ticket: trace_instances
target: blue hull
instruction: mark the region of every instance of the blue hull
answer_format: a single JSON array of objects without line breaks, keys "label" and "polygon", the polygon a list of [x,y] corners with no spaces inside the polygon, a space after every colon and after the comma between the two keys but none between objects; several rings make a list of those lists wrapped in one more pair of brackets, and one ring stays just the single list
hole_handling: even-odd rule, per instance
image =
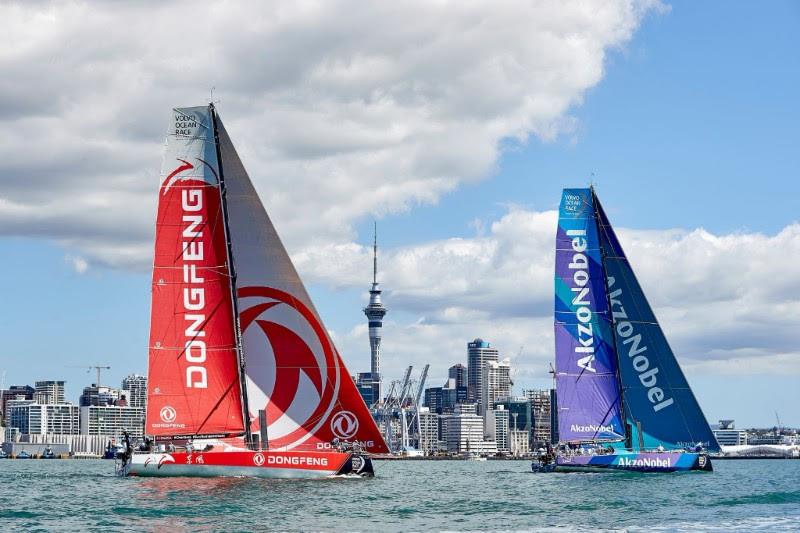
[{"label": "blue hull", "polygon": [[639,472],[666,472],[713,471],[711,461],[706,453],[657,452],[627,453],[623,452],[603,455],[591,455],[557,456],[556,461],[556,472],[603,472],[616,471]]}]

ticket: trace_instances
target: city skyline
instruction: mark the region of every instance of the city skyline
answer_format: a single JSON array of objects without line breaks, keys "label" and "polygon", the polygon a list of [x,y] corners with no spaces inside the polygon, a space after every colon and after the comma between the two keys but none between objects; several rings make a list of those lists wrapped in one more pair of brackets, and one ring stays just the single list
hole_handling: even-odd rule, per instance
[{"label": "city skyline", "polygon": [[[74,6],[55,7],[49,19],[31,7],[5,19],[14,45],[0,62],[12,74],[0,105],[0,123],[8,138],[0,147],[0,251],[4,258],[0,288],[12,304],[2,316],[0,364],[7,385],[65,378],[70,398],[86,373],[72,365],[110,365],[109,380],[146,371],[150,263],[157,175],[169,108],[206,102],[211,87],[262,197],[352,375],[370,368],[369,335],[362,310],[367,305],[373,219],[380,222],[382,300],[391,311],[383,323],[381,368],[385,383],[400,377],[405,366],[431,364],[430,383],[442,381],[450,364],[463,361],[463,343],[477,337],[489,339],[518,371],[515,381],[525,388],[549,388],[548,363],[553,360],[552,279],[555,211],[562,187],[595,183],[667,336],[709,421],[734,417],[741,426],[769,425],[777,410],[787,425],[798,426],[800,355],[792,338],[798,322],[800,270],[786,267],[800,260],[800,228],[796,206],[800,183],[796,152],[800,108],[791,90],[800,80],[796,5],[780,1],[763,8],[675,3],[608,4],[607,10],[591,18],[577,9],[566,11],[554,27],[547,12],[521,13],[500,7],[481,8],[486,23],[468,44],[454,37],[475,29],[471,12],[451,6],[452,38],[441,40],[436,8],[418,8],[414,22],[427,21],[409,42],[385,43],[366,58],[357,52],[410,16],[370,6],[368,16],[379,24],[349,26],[343,41],[326,24],[337,18],[327,10],[288,13],[284,25],[258,33],[216,32],[211,43],[229,69],[223,79],[211,65],[178,74],[162,67],[160,50],[173,36],[161,28],[152,30],[152,44],[119,46],[101,58],[93,48],[57,48],[47,35],[94,37],[107,8],[84,12]],[[236,51],[268,49],[280,42],[295,61],[291,67],[258,57],[254,68]],[[136,87],[97,75],[109,66],[143,81]],[[29,89],[31,76],[45,76],[53,82]],[[319,37],[302,49],[299,44],[310,29]],[[126,4],[122,14],[136,20],[137,7]],[[569,47],[570,35],[582,35],[582,47]],[[242,74],[260,70],[271,75],[253,78]],[[195,65],[191,57],[176,57],[177,62]],[[61,61],[41,63],[48,54]],[[175,14],[163,7],[164,21]]]}]

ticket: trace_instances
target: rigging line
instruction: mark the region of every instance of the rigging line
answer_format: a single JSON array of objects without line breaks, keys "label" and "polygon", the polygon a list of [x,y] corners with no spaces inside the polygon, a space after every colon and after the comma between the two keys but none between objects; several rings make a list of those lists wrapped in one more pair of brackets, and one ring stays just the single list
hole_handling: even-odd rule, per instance
[{"label": "rigging line", "polygon": [[222,403],[228,396],[231,390],[236,383],[236,381],[232,381],[225,391],[221,394],[219,399],[209,412],[208,414],[201,424],[197,427],[197,432],[199,432],[209,420]]}]

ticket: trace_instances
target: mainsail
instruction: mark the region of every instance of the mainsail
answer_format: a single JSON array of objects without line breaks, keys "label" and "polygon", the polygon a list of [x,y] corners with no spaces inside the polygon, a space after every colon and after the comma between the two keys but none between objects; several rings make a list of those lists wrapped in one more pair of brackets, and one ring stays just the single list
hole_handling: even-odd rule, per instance
[{"label": "mainsail", "polygon": [[612,337],[597,222],[592,196],[587,189],[565,189],[560,206],[556,243],[555,294],[556,383],[558,394],[558,408],[559,436],[562,441],[618,441],[624,438],[617,371],[617,360]]},{"label": "mainsail", "polygon": [[259,432],[259,411],[265,411],[270,449],[325,449],[334,440],[357,442],[372,453],[382,453],[388,450],[373,419],[312,303],[219,117],[215,115],[222,169],[237,293],[242,345],[246,367],[246,387],[251,431]]},{"label": "mainsail", "polygon": [[633,449],[652,448],[660,445],[667,449],[680,449],[701,444],[709,451],[719,451],[719,446],[697,401],[638,282],[629,262],[600,203],[592,190],[593,201],[599,226],[608,293],[612,312],[627,425]]},{"label": "mainsail", "polygon": [[219,173],[212,117],[208,107],[174,109],[167,140],[158,200],[152,292],[146,433],[158,437],[243,434],[244,429],[232,304],[231,281],[220,190]]}]

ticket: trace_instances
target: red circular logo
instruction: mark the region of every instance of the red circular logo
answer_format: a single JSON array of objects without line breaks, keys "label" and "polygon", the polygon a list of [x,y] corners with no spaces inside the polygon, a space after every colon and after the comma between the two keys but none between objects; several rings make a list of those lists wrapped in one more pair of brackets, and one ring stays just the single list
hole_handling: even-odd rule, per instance
[{"label": "red circular logo", "polygon": [[[245,300],[240,310],[240,322],[247,365],[248,386],[253,432],[258,426],[258,410],[265,409],[270,426],[270,446],[291,448],[302,443],[324,426],[333,409],[340,387],[339,356],[314,312],[292,295],[277,289],[265,287],[243,287],[238,290],[239,301]],[[343,425],[343,429],[349,429],[351,425]]]}]

